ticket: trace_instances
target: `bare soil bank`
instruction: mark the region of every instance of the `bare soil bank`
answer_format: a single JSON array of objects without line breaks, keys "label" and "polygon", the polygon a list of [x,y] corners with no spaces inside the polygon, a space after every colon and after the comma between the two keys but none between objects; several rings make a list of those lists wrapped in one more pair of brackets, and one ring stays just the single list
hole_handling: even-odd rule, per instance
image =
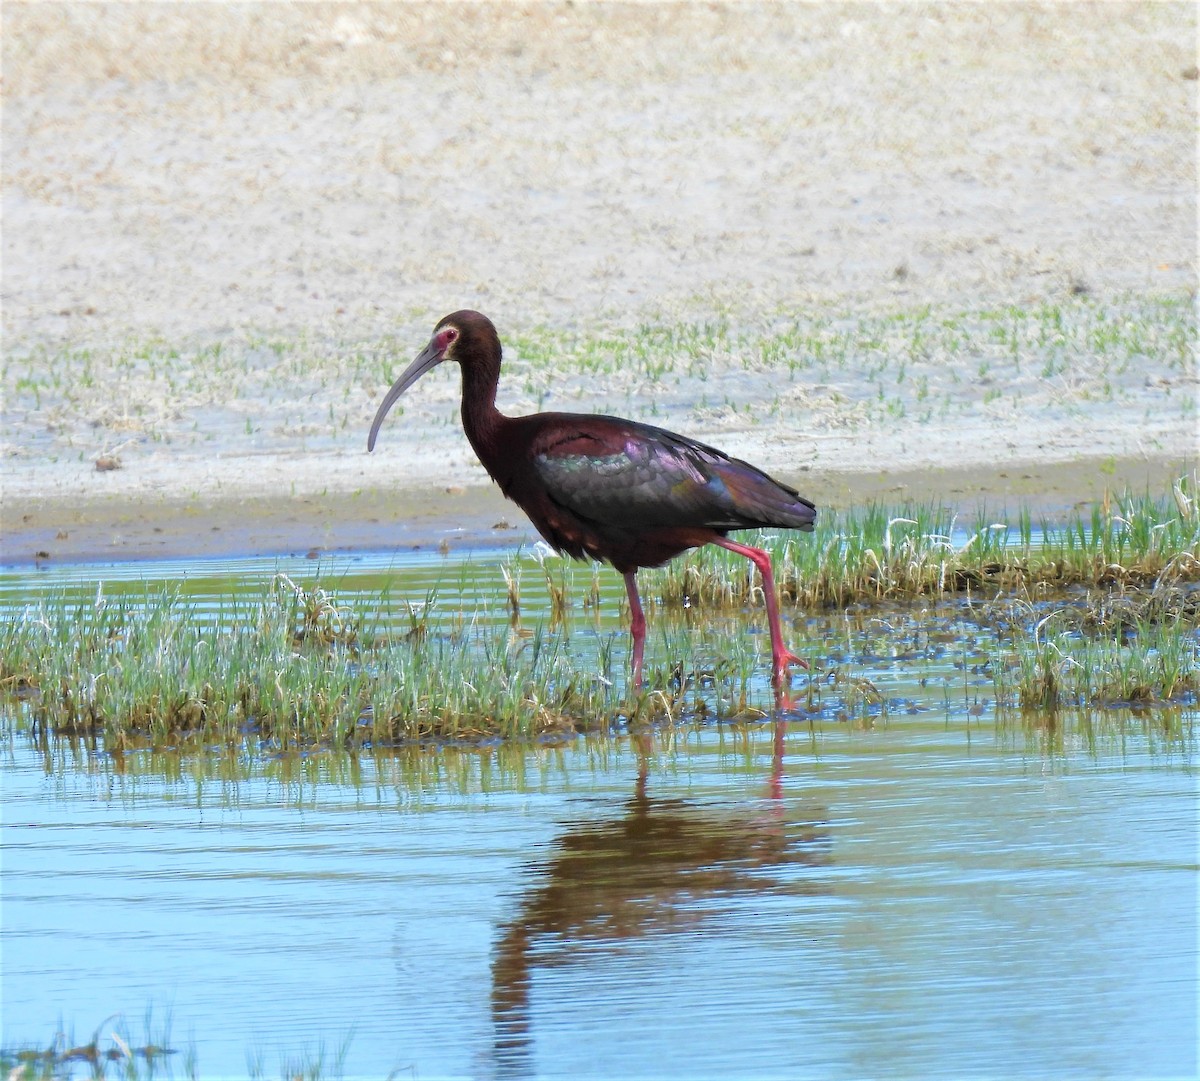
[{"label": "bare soil bank", "polygon": [[[3,560],[12,564],[110,561],[132,559],[207,558],[234,555],[319,555],[332,552],[448,547],[453,550],[534,542],[538,535],[520,510],[491,485],[326,493],[318,495],[186,500],[169,493],[118,500],[103,497],[78,500],[15,500],[5,524]],[[938,468],[818,475],[806,473],[790,479],[824,511],[875,501],[898,505],[910,500],[961,508],[965,516],[986,508],[996,520],[1024,505],[1054,521],[1073,508],[1121,491],[1163,493],[1192,463],[1163,459],[1123,462],[1093,459],[999,470]]]}]

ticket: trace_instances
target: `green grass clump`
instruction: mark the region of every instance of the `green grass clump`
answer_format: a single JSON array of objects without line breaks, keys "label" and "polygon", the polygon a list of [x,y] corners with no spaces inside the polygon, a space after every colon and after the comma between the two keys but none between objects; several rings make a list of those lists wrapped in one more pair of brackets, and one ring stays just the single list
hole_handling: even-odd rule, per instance
[{"label": "green grass clump", "polygon": [[1200,690],[1200,633],[1193,618],[1175,617],[1162,620],[1140,619],[1132,625],[1108,625],[1096,634],[1054,625],[1066,618],[1060,612],[1039,621],[1032,634],[1017,635],[1008,656],[994,666],[998,699],[1026,711],[1054,712],[1065,708],[1085,706],[1117,706],[1146,707],[1195,699]]},{"label": "green grass clump", "polygon": [[623,704],[611,678],[576,664],[560,638],[537,631],[528,637],[509,633],[479,633],[472,650],[452,639],[440,638],[419,645],[397,644],[377,652],[372,663],[371,693],[360,722],[360,734],[376,744],[415,739],[477,740],[493,736],[527,739],[574,732],[577,725],[603,727],[616,720]]},{"label": "green grass clump", "polygon": [[[344,604],[321,588],[302,588],[280,574],[265,592],[234,595],[206,605],[184,597],[178,587],[86,601],[54,594],[0,624],[0,710],[35,737],[95,740],[114,756],[128,751],[199,750],[225,757],[247,753],[285,756],[322,747],[341,751],[429,743],[483,743],[496,739],[526,742],[674,722],[764,715],[764,635],[748,635],[739,616],[693,624],[667,619],[650,637],[643,690],[629,687],[626,652],[612,644],[627,639],[623,627],[580,649],[565,614],[570,594],[552,577],[547,588],[562,590],[548,628],[437,612],[435,599],[402,610],[375,594]],[[822,708],[852,714],[878,706],[861,699],[856,682],[840,678],[816,695]]]},{"label": "green grass clump", "polygon": [[288,718],[293,725],[302,708],[318,732],[331,738],[355,725],[364,695],[360,673],[335,660],[335,652],[301,648],[307,634],[333,633],[330,612],[319,618],[302,610],[303,599],[279,586],[255,605],[234,601],[213,619],[204,619],[178,592],[164,591],[135,600],[125,596],[112,601],[99,592],[93,603],[51,601],[26,611],[4,627],[1,677],[23,694],[38,726],[63,734],[137,735],[158,744],[197,732],[213,740],[237,740],[251,732],[270,739]]},{"label": "green grass clump", "polygon": [[[436,596],[396,606],[386,593],[363,593],[347,604],[315,585],[303,588],[281,573],[265,591],[190,600],[179,586],[83,601],[64,592],[14,613],[0,625],[0,709],[36,735],[101,739],[107,751],[196,748],[285,754],[320,747],[347,749],[430,742],[527,741],[688,719],[726,719],[769,710],[763,619],[736,610],[761,604],[761,582],[748,561],[710,546],[645,577],[644,595],[681,610],[652,615],[644,691],[628,686],[624,602],[604,595],[597,569],[545,561],[529,586],[535,608],[549,611],[549,627],[523,628],[520,558],[499,570],[492,612],[437,611]],[[978,632],[998,625],[1013,641],[996,652],[997,700],[1030,708],[1186,701],[1198,691],[1195,627],[1200,620],[1200,511],[1182,482],[1169,500],[1119,498],[1040,536],[1025,512],[1012,527],[981,518],[971,531],[955,531],[949,514],[932,508],[882,509],[823,518],[814,536],[794,534],[772,544],[782,599],[808,611],[803,636],[797,620],[787,635],[813,666],[800,688],[807,713],[849,719],[889,708],[862,666],[892,651],[888,644],[834,643],[835,623],[849,607],[881,613],[898,602],[948,601],[966,608]],[[582,648],[570,640],[577,608],[591,621],[596,641]],[[601,631],[600,608],[611,606],[617,630]]]},{"label": "green grass clump", "polygon": [[176,592],[164,590],[136,601],[98,597],[88,604],[51,599],[7,622],[0,634],[0,681],[21,697],[37,728],[56,735],[103,735],[110,750],[130,741],[160,746],[190,737],[209,743],[257,742],[281,750],[314,743],[341,746],[423,739],[531,738],[572,728],[583,717],[600,726],[616,715],[617,700],[605,675],[574,665],[556,637],[467,628],[447,634],[431,634],[425,612],[407,633],[364,640],[359,622],[340,609],[323,590],[304,591],[280,574],[267,594],[254,601],[233,600],[215,613],[197,611]]},{"label": "green grass clump", "polygon": [[[1180,581],[1200,581],[1200,507],[1182,480],[1168,499],[1128,496],[1107,500],[1055,527],[1044,523],[1036,533],[1030,512],[1022,510],[1013,525],[981,514],[972,525],[965,540],[951,542],[957,517],[948,509],[930,506],[882,507],[819,515],[814,534],[765,535],[759,539],[771,553],[781,598],[804,608],[842,607],[853,602],[1009,592],[1041,593],[1073,587],[1142,586],[1166,577]],[[746,559],[710,545],[673,562],[648,580],[648,590],[668,606],[731,607],[761,602],[761,585]]]}]

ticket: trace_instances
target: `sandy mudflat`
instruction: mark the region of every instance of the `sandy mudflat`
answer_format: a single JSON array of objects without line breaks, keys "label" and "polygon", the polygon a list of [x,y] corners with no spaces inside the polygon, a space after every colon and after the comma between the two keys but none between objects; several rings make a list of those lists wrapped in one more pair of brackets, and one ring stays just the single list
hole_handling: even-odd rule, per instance
[{"label": "sandy mudflat", "polygon": [[[522,535],[525,519],[492,490],[453,422],[454,379],[429,376],[367,457],[364,435],[382,391],[445,312],[471,306],[491,314],[504,336],[595,335],[643,324],[760,326],[789,317],[859,321],[883,313],[962,313],[1084,304],[1133,324],[1148,305],[1194,299],[1196,279],[1196,9],[1192,4],[868,5],[91,5],[6,3],[3,13],[3,560],[109,558],[437,543],[449,528],[466,541]],[[755,461],[824,503],[935,494],[962,506],[1029,499],[1053,512],[1125,484],[1159,487],[1197,462],[1196,363],[1180,361],[1179,333],[1194,350],[1194,317],[1160,321],[1122,364],[1108,358],[1056,370],[1045,343],[997,368],[947,346],[914,369],[941,398],[939,413],[875,408],[858,392],[892,346],[848,358],[822,387],[770,387],[777,375],[713,354],[725,406],[700,408],[712,382],[685,371],[672,384],[641,386],[624,372],[559,379],[516,354],[503,398],[509,408],[636,408],[659,396],[662,422]],[[790,408],[737,411],[761,400]]]}]

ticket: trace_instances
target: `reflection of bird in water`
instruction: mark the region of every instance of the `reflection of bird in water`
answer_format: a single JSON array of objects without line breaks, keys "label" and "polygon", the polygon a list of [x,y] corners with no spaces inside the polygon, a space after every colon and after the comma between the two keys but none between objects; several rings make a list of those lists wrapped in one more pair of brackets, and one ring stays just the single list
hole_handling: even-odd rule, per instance
[{"label": "reflection of bird in water", "polygon": [[826,892],[823,885],[798,880],[793,873],[772,877],[770,871],[796,865],[815,867],[829,862],[829,838],[811,817],[807,823],[787,822],[781,802],[783,723],[776,724],[774,762],[768,791],[772,804],[747,812],[648,796],[646,759],[643,753],[635,791],[620,817],[576,824],[557,840],[553,857],[534,866],[539,882],[519,901],[516,917],[502,930],[492,958],[492,1002],[497,1070],[504,1076],[523,1076],[529,1072],[532,1040],[529,996],[532,970],[579,962],[582,946],[592,955],[597,945],[674,932],[709,920],[733,909],[737,899],[749,896]]}]

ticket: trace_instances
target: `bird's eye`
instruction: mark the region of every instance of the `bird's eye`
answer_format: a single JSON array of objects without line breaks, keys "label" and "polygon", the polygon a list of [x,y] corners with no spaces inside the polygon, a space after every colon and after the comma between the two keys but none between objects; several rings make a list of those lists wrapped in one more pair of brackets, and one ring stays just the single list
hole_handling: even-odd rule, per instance
[{"label": "bird's eye", "polygon": [[443,350],[456,341],[459,335],[459,332],[456,327],[448,326],[441,331],[440,337]]}]

